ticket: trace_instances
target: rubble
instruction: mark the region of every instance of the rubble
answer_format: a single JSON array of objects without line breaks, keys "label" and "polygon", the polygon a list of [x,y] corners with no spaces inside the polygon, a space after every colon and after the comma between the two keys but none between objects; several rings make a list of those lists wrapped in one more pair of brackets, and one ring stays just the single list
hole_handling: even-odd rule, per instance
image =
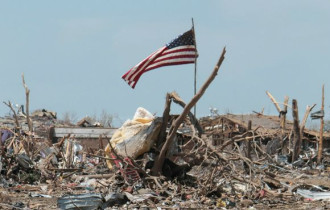
[{"label": "rubble", "polygon": [[[77,126],[58,124],[55,113],[42,110],[30,115],[32,130],[27,125],[25,114],[11,116],[0,119],[1,140],[0,149],[0,209],[7,209],[183,209],[188,208],[203,209],[207,208],[220,209],[255,209],[268,208],[287,209],[330,208],[329,198],[330,186],[329,146],[330,133],[323,133],[324,144],[321,164],[317,163],[319,133],[303,128],[301,131],[302,143],[299,151],[295,152],[293,123],[285,119],[284,109],[278,108],[280,116],[268,116],[258,112],[246,115],[217,114],[197,120],[189,111],[199,98],[195,96],[187,105],[175,92],[167,94],[163,117],[156,117],[143,108],[138,108],[134,117],[126,122],[119,128],[105,128],[93,126],[84,119]],[[170,115],[171,101],[185,108],[181,115]],[[207,85],[198,93],[200,98]],[[294,150],[297,157],[296,161],[292,159]],[[87,145],[83,140],[92,142]]]}]

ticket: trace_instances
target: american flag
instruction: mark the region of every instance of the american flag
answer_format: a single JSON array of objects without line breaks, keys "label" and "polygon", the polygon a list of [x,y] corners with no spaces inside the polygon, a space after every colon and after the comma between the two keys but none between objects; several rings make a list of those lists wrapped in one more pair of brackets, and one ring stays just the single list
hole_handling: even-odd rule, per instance
[{"label": "american flag", "polygon": [[172,41],[156,51],[139,63],[132,68],[121,77],[134,89],[138,81],[142,74],[146,72],[160,67],[172,65],[178,65],[185,64],[194,63],[198,55],[195,43],[194,31],[192,29],[182,34]]}]

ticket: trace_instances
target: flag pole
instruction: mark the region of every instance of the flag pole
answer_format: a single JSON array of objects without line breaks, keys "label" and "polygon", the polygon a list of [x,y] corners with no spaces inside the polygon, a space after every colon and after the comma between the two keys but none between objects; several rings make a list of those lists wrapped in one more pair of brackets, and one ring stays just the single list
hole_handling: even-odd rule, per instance
[{"label": "flag pole", "polygon": [[[197,60],[198,54],[195,35],[194,25],[194,21],[192,17],[192,27],[194,38],[194,43],[197,55],[196,57],[195,55],[194,70],[194,95],[196,95],[196,94],[197,86],[196,88],[197,81],[196,76],[197,78]],[[195,103],[194,110],[194,115],[197,119],[196,114],[196,105]]]}]

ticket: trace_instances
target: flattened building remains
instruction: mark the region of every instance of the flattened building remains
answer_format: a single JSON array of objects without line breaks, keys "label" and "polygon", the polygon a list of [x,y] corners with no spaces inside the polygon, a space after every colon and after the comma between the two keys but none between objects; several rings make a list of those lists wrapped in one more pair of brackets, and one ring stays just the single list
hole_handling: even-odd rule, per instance
[{"label": "flattened building remains", "polygon": [[[224,142],[231,140],[244,144],[243,139],[248,139],[258,141],[265,152],[272,155],[278,153],[281,149],[282,154],[289,154],[293,144],[293,122],[288,120],[285,121],[285,125],[281,127],[281,120],[279,116],[273,116],[258,113],[254,114],[233,114],[219,115],[211,117],[205,117],[200,119],[200,123],[203,128],[205,133],[212,141],[212,145],[216,147],[223,145]],[[319,136],[319,132],[305,128],[302,131],[302,143],[303,149],[316,149],[318,144]],[[323,135],[324,144],[324,148],[329,148],[330,144],[330,133],[326,131]],[[249,127],[249,122],[251,123],[250,128]]]},{"label": "flattened building remains", "polygon": [[[279,150],[283,149],[285,154],[289,154],[290,147],[292,147],[292,131],[293,123],[286,119],[285,125],[282,129],[279,116],[273,116],[257,113],[255,114],[234,114],[218,115],[210,117],[204,117],[199,120],[199,124],[203,130],[203,136],[207,136],[210,141],[209,143],[215,147],[220,146],[229,140],[235,140],[240,144],[246,145],[243,140],[250,139],[257,140],[265,152],[269,154],[276,154]],[[46,143],[50,145],[69,135],[81,144],[86,151],[92,152],[104,148],[111,138],[117,128],[105,128],[97,124],[92,124],[84,118],[75,125],[58,120],[55,112],[49,111],[44,109],[35,111],[30,115],[33,122],[33,136],[35,140],[41,144]],[[319,139],[319,132],[305,128],[302,132],[302,141],[303,149],[312,148],[317,148],[317,143]],[[0,124],[2,137],[2,141],[12,135],[15,130],[15,121],[13,117],[0,117]],[[190,139],[192,131],[187,127],[182,127],[177,134],[178,146],[184,145],[186,139]],[[25,115],[19,115],[18,119],[22,132],[28,133],[28,127]],[[326,132],[323,134],[324,142],[324,148],[329,148],[330,144],[330,133]],[[179,147],[177,153],[183,148]],[[249,121],[251,124],[249,129]]]}]

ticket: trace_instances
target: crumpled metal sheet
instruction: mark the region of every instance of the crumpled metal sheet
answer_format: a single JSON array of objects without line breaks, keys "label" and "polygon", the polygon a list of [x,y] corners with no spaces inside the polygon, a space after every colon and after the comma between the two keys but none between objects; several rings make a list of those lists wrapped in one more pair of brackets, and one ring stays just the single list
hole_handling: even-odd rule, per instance
[{"label": "crumpled metal sheet", "polygon": [[317,119],[323,118],[324,116],[324,110],[319,110],[321,111],[317,111],[313,113],[311,113],[311,114],[310,117],[311,115],[312,120]]},{"label": "crumpled metal sheet", "polygon": [[297,194],[298,194],[306,198],[308,198],[314,200],[329,200],[330,198],[330,192],[315,192],[308,190],[301,189],[297,189]]},{"label": "crumpled metal sheet", "polygon": [[88,194],[68,195],[58,198],[58,207],[63,210],[79,209],[82,210],[94,210],[102,208],[103,202],[104,204],[104,199],[102,195],[94,193],[90,193]]}]

